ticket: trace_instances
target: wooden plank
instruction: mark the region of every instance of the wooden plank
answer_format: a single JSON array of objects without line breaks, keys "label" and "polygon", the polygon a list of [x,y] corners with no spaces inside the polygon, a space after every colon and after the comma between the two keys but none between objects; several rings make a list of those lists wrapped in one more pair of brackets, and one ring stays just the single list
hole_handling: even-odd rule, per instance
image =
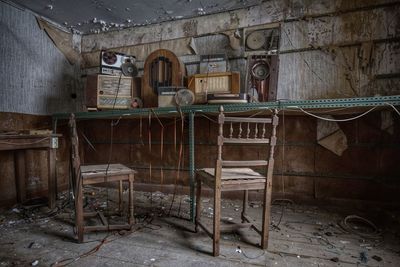
[{"label": "wooden plank", "polygon": [[249,216],[245,214],[243,214],[242,217],[244,220],[251,224],[251,226],[258,234],[262,235],[262,233],[261,229],[257,224],[256,226],[256,221],[252,218]]},{"label": "wooden plank", "polygon": [[248,228],[252,227],[252,223],[233,223],[231,224],[227,224],[221,225],[220,230],[222,232],[231,232],[236,231],[242,228]]},{"label": "wooden plank", "polygon": [[44,148],[51,147],[51,137],[47,136],[48,137],[28,138],[2,138],[0,141],[0,151],[5,150],[14,150],[27,149]]},{"label": "wooden plank", "polygon": [[[103,174],[107,171],[107,172],[110,176],[113,173],[125,174],[129,174],[135,172],[135,171],[121,164],[111,164],[109,165],[105,164],[102,164],[98,165],[87,165],[81,166],[81,172],[84,177],[87,177],[92,175]],[[108,171],[107,169],[108,166]]]},{"label": "wooden plank", "polygon": [[212,230],[211,232],[210,229],[206,226],[199,220],[197,222],[198,224],[206,233],[208,235],[212,238],[213,238]]},{"label": "wooden plank", "polygon": [[267,138],[262,139],[258,138],[247,139],[245,138],[228,138],[224,137],[223,139],[223,143],[227,143],[244,144],[267,144],[269,143],[269,139]]},{"label": "wooden plank", "polygon": [[253,183],[249,184],[244,184],[240,185],[240,187],[236,184],[223,184],[222,187],[222,191],[233,191],[250,190],[259,190],[263,188],[265,184],[266,183]]},{"label": "wooden plank", "polygon": [[107,220],[102,212],[98,212],[99,217],[101,221],[103,224],[103,225],[108,226],[108,220]]},{"label": "wooden plank", "polygon": [[103,183],[114,182],[124,180],[126,181],[129,180],[129,175],[124,174],[122,175],[111,175],[105,176],[107,175],[103,175],[96,177],[84,178],[83,180],[83,184],[86,185],[96,184]]},{"label": "wooden plank", "polygon": [[258,118],[240,117],[225,117],[223,121],[224,122],[234,122],[251,123],[272,123],[272,119],[270,118]]}]

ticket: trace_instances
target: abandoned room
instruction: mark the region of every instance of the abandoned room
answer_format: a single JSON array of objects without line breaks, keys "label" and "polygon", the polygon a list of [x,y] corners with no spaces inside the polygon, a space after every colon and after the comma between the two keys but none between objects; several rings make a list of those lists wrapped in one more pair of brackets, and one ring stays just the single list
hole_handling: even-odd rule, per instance
[{"label": "abandoned room", "polygon": [[400,267],[400,2],[396,0],[136,0],[0,0],[0,266],[386,266]]}]

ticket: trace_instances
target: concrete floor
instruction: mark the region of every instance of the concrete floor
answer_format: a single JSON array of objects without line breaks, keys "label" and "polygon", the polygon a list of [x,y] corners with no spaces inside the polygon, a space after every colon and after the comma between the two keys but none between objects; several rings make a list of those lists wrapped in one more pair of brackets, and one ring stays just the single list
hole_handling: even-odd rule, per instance
[{"label": "concrete floor", "polygon": [[[236,233],[222,235],[221,255],[217,258],[210,256],[212,249],[211,239],[203,232],[193,233],[194,226],[189,220],[189,197],[177,195],[169,216],[167,216],[172,199],[172,195],[165,195],[159,192],[153,194],[136,192],[136,215],[137,223],[132,232],[96,233],[85,235],[85,243],[81,244],[74,243],[72,226],[69,224],[68,205],[58,212],[51,212],[46,207],[24,206],[17,206],[13,209],[3,210],[0,214],[0,266],[171,266],[175,267],[180,266],[400,266],[400,233],[398,224],[392,224],[385,218],[376,224],[383,229],[382,233],[367,239],[353,233],[345,232],[338,224],[345,216],[350,214],[367,215],[358,210],[347,211],[343,208],[306,206],[286,202],[274,203],[272,210],[272,224],[279,225],[271,228],[269,251],[264,251],[254,245],[261,241],[258,234],[250,229],[243,229]],[[114,209],[116,196],[113,189],[94,189],[89,189],[88,205],[99,208]],[[239,221],[242,201],[230,200],[222,200],[222,215],[227,222]],[[259,202],[252,202],[248,212],[254,219],[261,219],[261,206]],[[203,203],[203,216],[212,218],[212,199],[204,198]],[[59,206],[65,206],[67,199],[65,193],[59,202]],[[395,220],[395,214],[384,212],[385,216]]]}]

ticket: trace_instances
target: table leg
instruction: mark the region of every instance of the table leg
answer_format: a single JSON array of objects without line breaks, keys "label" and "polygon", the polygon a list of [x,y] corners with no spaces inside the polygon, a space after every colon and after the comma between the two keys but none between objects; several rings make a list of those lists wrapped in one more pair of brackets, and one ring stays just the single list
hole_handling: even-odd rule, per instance
[{"label": "table leg", "polygon": [[56,166],[55,168],[56,162],[56,149],[49,148],[48,151],[48,205],[50,209],[54,209],[56,202]]}]

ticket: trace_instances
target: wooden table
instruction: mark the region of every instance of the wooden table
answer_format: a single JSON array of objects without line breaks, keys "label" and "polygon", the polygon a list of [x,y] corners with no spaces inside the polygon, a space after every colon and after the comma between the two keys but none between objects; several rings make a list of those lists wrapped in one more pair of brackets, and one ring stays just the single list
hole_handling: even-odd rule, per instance
[{"label": "wooden table", "polygon": [[29,149],[40,149],[47,150],[48,154],[48,202],[49,208],[53,209],[55,207],[57,190],[56,185],[56,150],[58,147],[58,138],[62,135],[8,135],[0,135],[0,151],[9,150],[14,152],[15,171],[17,199],[19,203],[23,203],[26,198],[26,174],[25,155],[25,151]]}]

